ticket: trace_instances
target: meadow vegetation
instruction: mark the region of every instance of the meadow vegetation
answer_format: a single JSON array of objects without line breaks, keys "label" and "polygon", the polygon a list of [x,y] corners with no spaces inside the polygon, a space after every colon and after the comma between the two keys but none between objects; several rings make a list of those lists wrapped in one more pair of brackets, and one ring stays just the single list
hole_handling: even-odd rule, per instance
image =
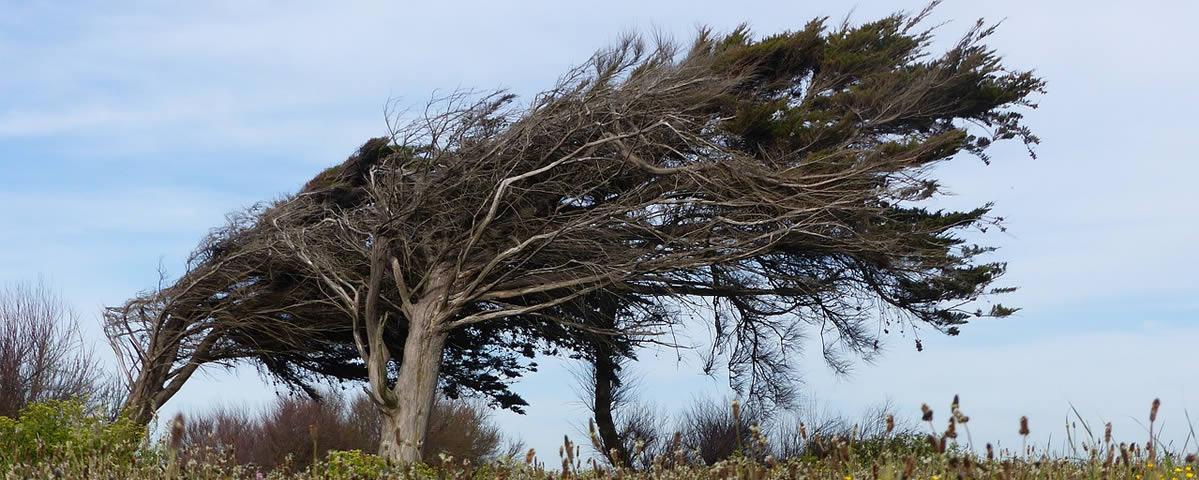
[{"label": "meadow vegetation", "polygon": [[[427,450],[435,461],[397,467],[356,447],[372,445],[371,409],[362,407],[363,398],[346,400],[334,395],[324,402],[286,397],[260,413],[227,408],[170,420],[161,435],[150,437],[140,425],[121,419],[111,422],[81,401],[53,400],[28,405],[16,418],[0,417],[0,478],[257,479],[634,479],[771,479],[826,478],[848,479],[1051,478],[1192,479],[1199,471],[1194,453],[1165,450],[1151,436],[1135,441],[1118,442],[1108,423],[1102,434],[1085,424],[1084,434],[1069,431],[1070,451],[1050,452],[1028,445],[1017,451],[977,445],[967,438],[969,421],[955,399],[944,419],[926,405],[917,422],[906,422],[883,409],[852,423],[839,417],[808,423],[797,418],[778,420],[742,408],[736,400],[718,410],[715,402],[700,402],[676,418],[676,432],[667,437],[637,439],[634,456],[645,460],[634,465],[612,464],[601,456],[595,430],[579,444],[567,436],[557,452],[537,452],[509,442],[504,449],[499,431],[488,422],[484,408],[469,402],[438,400],[440,427],[435,426]],[[1154,400],[1148,419],[1151,432],[1157,422],[1158,401]],[[1026,437],[1030,430],[1026,417],[1011,423]]]}]

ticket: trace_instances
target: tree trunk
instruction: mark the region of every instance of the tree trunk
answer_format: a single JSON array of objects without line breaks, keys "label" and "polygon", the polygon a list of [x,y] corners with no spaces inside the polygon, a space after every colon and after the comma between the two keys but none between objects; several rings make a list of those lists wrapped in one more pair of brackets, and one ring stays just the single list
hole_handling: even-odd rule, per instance
[{"label": "tree trunk", "polygon": [[160,398],[164,396],[169,399],[171,395],[163,395],[173,363],[159,359],[168,359],[173,360],[177,354],[178,345],[161,346],[157,340],[169,334],[164,332],[157,332],[150,340],[147,350],[151,359],[144,362],[140,367],[122,407],[122,413],[135,422],[142,425],[148,425],[165,399]]},{"label": "tree trunk", "polygon": [[[603,449],[602,456],[615,465],[631,467],[631,457],[627,447],[620,437],[615,421],[615,411],[620,380],[618,371],[620,367],[612,338],[596,336],[591,339],[593,353],[594,383],[592,407],[596,425]],[[599,327],[611,330],[615,329],[620,307],[618,298],[601,296],[597,298],[594,321]]]},{"label": "tree trunk", "polygon": [[174,396],[190,378],[208,359],[208,353],[220,337],[220,331],[213,330],[208,332],[188,358],[186,364],[178,368],[174,368],[179,355],[180,346],[177,342],[161,346],[156,339],[170,336],[161,332],[157,333],[150,342],[151,359],[142,365],[121,408],[122,414],[141,425],[149,424],[159,408]]},{"label": "tree trunk", "polygon": [[594,416],[598,432],[604,449],[603,455],[611,462],[631,466],[628,450],[621,440],[616,426],[613,412],[614,408],[616,390],[619,385],[618,366],[610,349],[602,341],[597,343],[596,355],[594,362]]},{"label": "tree trunk", "polygon": [[135,381],[121,409],[122,414],[131,420],[141,425],[148,425],[152,419],[158,407],[155,403],[156,392],[151,391],[149,382],[143,376],[139,376]]},{"label": "tree trunk", "polygon": [[429,417],[435,398],[444,347],[447,335],[425,322],[413,321],[410,326],[396,382],[392,390],[397,403],[389,408],[383,408],[383,426],[380,439],[380,455],[392,463],[403,465],[420,462],[428,429]]}]

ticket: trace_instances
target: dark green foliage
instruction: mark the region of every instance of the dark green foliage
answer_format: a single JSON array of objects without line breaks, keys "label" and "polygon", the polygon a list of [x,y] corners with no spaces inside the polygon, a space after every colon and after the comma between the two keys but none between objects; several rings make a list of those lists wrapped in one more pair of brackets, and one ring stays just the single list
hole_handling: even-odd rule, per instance
[{"label": "dark green foliage", "polygon": [[[882,167],[864,183],[824,184],[822,193],[832,205],[848,190],[878,189],[873,208],[834,210],[830,228],[815,235],[795,234],[773,252],[711,269],[709,280],[715,290],[730,292],[716,316],[718,338],[713,354],[725,353],[734,385],[748,389],[751,400],[786,400],[789,396],[786,358],[798,341],[797,332],[767,319],[778,315],[793,316],[836,333],[824,356],[837,370],[847,367],[837,348],[869,355],[877,346],[877,334],[909,323],[895,321],[910,317],[954,336],[970,316],[1008,316],[1017,310],[997,304],[986,310],[963,311],[960,306],[988,294],[1009,292],[1011,288],[986,289],[1005,271],[1005,263],[978,261],[994,249],[966,244],[962,231],[1000,227],[988,204],[969,211],[931,211],[919,204],[941,194],[941,185],[926,173],[937,164],[967,152],[989,163],[985,149],[997,140],[1018,139],[1030,148],[1038,142],[1015,107],[1035,107],[1030,98],[1044,89],[1044,82],[1031,72],[1005,69],[996,53],[981,42],[995,29],[980,22],[946,53],[933,56],[928,50],[932,32],[915,30],[928,12],[913,16],[899,14],[857,26],[843,24],[831,29],[824,18],[813,21],[800,30],[757,39],[743,26],[720,38],[705,32],[695,47],[717,58],[716,69],[746,75],[741,87],[716,104],[724,119],[725,142],[770,162],[787,161],[797,183],[877,162]],[[882,328],[873,331],[864,324],[881,311],[898,316],[884,315]],[[896,174],[907,167],[916,170],[911,174]],[[698,275],[690,281],[705,283]]]},{"label": "dark green foliage", "polygon": [[[962,149],[986,158],[982,151],[994,140],[1018,138],[1031,145],[1038,140],[1021,122],[1023,115],[1004,106],[1033,106],[1027,97],[1043,91],[1044,82],[1027,71],[1010,72],[1004,69],[997,54],[980,42],[995,30],[979,22],[949,53],[931,58],[926,50],[931,39],[931,31],[912,32],[922,18],[897,15],[852,28],[846,24],[830,31],[824,19],[813,21],[802,30],[754,40],[744,26],[714,44],[722,66],[738,72],[751,71],[746,87],[753,95],[738,95],[728,101],[729,131],[739,135],[746,148],[824,153],[824,149],[843,149],[846,141],[871,134],[884,143],[887,136],[895,136],[885,154],[899,153],[893,148],[915,148],[933,140],[946,147],[929,153],[930,160],[947,158]],[[962,120],[973,120],[990,129],[986,136],[967,133]],[[903,102],[902,108],[893,108],[896,101]]]}]

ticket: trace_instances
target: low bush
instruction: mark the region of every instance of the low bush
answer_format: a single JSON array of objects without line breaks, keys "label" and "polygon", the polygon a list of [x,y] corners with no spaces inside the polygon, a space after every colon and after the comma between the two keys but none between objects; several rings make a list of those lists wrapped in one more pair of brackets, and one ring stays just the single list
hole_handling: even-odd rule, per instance
[{"label": "low bush", "polygon": [[125,419],[110,421],[103,416],[90,412],[81,400],[48,400],[43,402],[29,404],[14,418],[0,416],[0,468],[9,468],[18,464],[33,464],[64,461],[69,462],[99,456],[131,462],[138,462],[145,437],[145,428]]}]

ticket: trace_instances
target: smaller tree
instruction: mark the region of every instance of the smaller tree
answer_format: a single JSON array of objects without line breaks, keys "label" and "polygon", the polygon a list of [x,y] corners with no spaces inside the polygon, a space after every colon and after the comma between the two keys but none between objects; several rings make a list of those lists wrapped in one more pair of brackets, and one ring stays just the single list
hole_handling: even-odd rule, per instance
[{"label": "smaller tree", "polygon": [[624,379],[623,370],[628,362],[635,359],[635,348],[644,344],[664,344],[661,340],[651,337],[639,337],[617,333],[637,330],[637,325],[669,325],[677,323],[674,311],[650,299],[631,294],[617,295],[610,292],[598,292],[566,305],[565,312],[604,333],[584,333],[585,340],[578,356],[587,362],[586,370],[580,373],[580,396],[592,414],[592,440],[602,457],[615,464],[630,466],[634,463],[633,447],[636,442],[645,440],[642,429],[652,426],[644,424],[642,416],[647,412],[637,408],[625,411],[632,399],[632,385]]},{"label": "smaller tree", "polygon": [[91,350],[86,347],[79,332],[79,324],[76,316],[59,296],[42,283],[21,283],[0,289],[0,416],[14,417],[29,404],[42,401],[82,398],[91,401],[99,400],[104,387],[103,377]]}]

